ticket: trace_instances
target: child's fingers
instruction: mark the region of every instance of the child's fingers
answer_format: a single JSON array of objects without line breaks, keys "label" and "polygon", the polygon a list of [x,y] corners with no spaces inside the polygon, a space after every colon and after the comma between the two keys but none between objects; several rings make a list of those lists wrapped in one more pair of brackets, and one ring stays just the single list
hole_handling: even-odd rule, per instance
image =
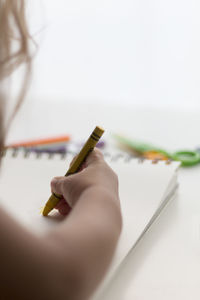
[{"label": "child's fingers", "polygon": [[64,176],[60,177],[54,177],[51,182],[51,189],[52,193],[59,194],[57,195],[62,195],[64,200],[65,200],[68,205],[70,206],[70,205],[67,201],[66,197],[66,193],[64,193],[64,188],[66,191],[67,186],[68,178]]},{"label": "child's fingers", "polygon": [[[103,156],[100,150],[95,148],[90,154],[86,160],[83,164],[80,170],[84,169],[82,168],[88,169],[87,177],[84,172],[85,171],[79,172],[76,174],[65,177],[65,176],[58,177],[54,177],[51,182],[51,192],[62,196],[68,204],[69,207],[73,207],[80,194],[81,194],[83,190],[92,184],[94,184],[95,180],[93,177],[95,177],[95,172],[90,167],[100,163],[104,162]],[[61,205],[62,203],[63,202],[59,203],[57,208],[60,209],[60,212],[68,213],[68,208]],[[90,170],[94,173],[91,173],[91,175],[89,170]]]},{"label": "child's fingers", "polygon": [[59,213],[62,215],[67,215],[70,211],[71,209],[67,202],[66,202],[64,198],[62,198],[55,207],[57,210],[58,208]]},{"label": "child's fingers", "polygon": [[58,194],[63,195],[63,186],[62,188],[63,182],[62,184],[63,180],[63,176],[59,176],[61,177],[54,177],[51,181],[51,192],[54,193]]},{"label": "child's fingers", "polygon": [[63,199],[65,198],[61,198],[59,202],[56,204],[55,208],[58,209],[64,204],[62,203],[66,203],[67,202]]},{"label": "child's fingers", "polygon": [[65,204],[61,206],[58,210],[60,214],[64,216],[68,215],[71,210],[71,208],[67,205],[66,201]]},{"label": "child's fingers", "polygon": [[93,165],[100,162],[104,161],[104,158],[102,153],[98,148],[94,148],[94,149],[88,156],[85,163],[86,167],[91,166],[89,165]]}]

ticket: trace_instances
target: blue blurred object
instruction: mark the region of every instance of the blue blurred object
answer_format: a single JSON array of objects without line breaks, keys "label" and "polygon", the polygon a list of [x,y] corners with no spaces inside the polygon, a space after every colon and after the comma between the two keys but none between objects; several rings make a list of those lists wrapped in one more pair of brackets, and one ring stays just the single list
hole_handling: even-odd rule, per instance
[{"label": "blue blurred object", "polygon": [[63,146],[65,145],[61,146],[57,146],[45,147],[47,148],[43,147],[44,148],[34,147],[26,148],[23,150],[36,153],[41,153],[58,154],[62,154],[67,153],[67,146]]}]

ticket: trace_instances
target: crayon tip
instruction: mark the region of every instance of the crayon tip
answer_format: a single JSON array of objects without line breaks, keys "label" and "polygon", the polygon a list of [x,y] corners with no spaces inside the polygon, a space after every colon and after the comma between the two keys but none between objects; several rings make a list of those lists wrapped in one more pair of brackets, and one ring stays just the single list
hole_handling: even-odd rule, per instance
[{"label": "crayon tip", "polygon": [[52,208],[46,205],[43,210],[42,212],[43,216],[47,216],[52,209]]}]

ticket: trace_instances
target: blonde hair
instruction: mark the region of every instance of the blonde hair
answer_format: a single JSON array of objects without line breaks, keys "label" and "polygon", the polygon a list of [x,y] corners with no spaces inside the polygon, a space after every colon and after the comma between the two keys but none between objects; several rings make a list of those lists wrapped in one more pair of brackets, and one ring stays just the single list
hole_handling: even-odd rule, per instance
[{"label": "blonde hair", "polygon": [[[26,67],[23,83],[18,96],[17,103],[8,123],[8,127],[11,121],[16,113],[22,102],[27,89],[30,73],[31,61],[31,57],[29,47],[29,41],[31,38],[27,29],[27,25],[25,15],[25,5],[24,0],[0,0],[0,80],[2,80],[9,76],[17,67],[23,63],[25,63]],[[6,95],[1,94],[0,101],[0,135],[1,139],[0,144],[0,148],[2,145],[4,136],[3,129],[3,109],[4,111],[3,102],[3,96],[5,99]]]}]

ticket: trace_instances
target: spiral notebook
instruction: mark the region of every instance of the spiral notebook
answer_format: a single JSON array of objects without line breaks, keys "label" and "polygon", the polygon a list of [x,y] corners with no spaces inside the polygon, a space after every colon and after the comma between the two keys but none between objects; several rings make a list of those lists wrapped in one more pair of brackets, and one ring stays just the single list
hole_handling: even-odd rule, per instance
[{"label": "spiral notebook", "polygon": [[[177,171],[180,163],[175,162],[167,162],[161,161],[154,163],[148,160],[143,161],[123,155],[110,155],[106,155],[106,160],[118,175],[119,179],[119,189],[123,220],[123,228],[116,251],[111,264],[104,281],[103,281],[93,299],[102,299],[101,293],[104,290],[119,266],[130,251],[132,251],[159,214],[163,208],[175,194],[178,186],[177,179]],[[45,218],[40,214],[40,209],[44,205],[50,194],[50,181],[55,176],[61,176],[65,174],[73,155],[62,156],[58,155],[51,156],[45,154],[37,155],[31,153],[28,157],[22,152],[17,152],[8,151],[2,159],[2,164],[0,174],[0,204],[15,218],[27,228],[37,234],[42,234],[56,226],[63,220],[63,217],[58,215],[57,212],[53,212],[51,217]]]}]

